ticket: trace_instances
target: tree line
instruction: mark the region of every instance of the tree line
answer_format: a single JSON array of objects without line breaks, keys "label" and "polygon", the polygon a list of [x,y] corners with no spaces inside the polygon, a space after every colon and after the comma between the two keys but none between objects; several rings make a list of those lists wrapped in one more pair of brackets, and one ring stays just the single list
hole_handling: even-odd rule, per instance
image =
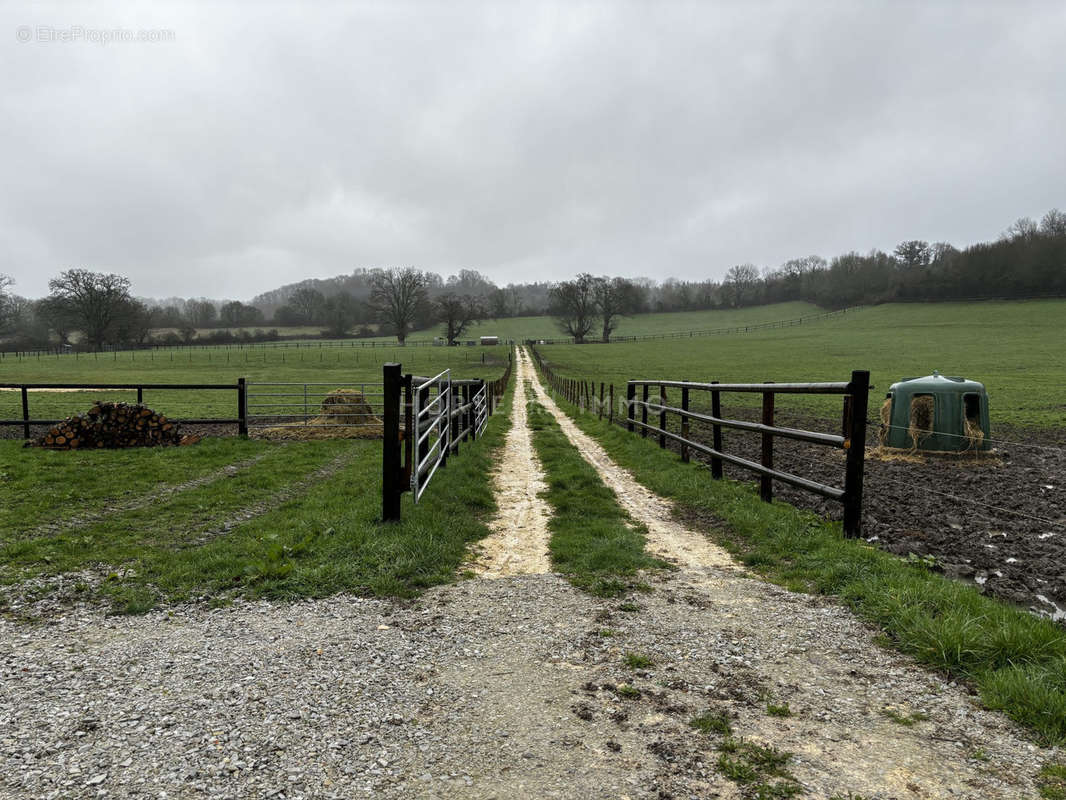
[{"label": "tree line", "polygon": [[325,337],[394,335],[403,343],[410,332],[439,325],[443,339],[452,344],[481,319],[551,314],[562,332],[578,341],[609,338],[623,316],[640,313],[724,309],[798,300],[832,308],[879,302],[1066,295],[1066,214],[1052,208],[1040,221],[1018,219],[995,241],[975,244],[960,250],[947,243],[907,239],[890,252],[846,253],[828,260],[816,255],[790,259],[778,267],[761,269],[749,263],[732,266],[721,281],[601,277],[584,273],[569,281],[496,284],[475,270],[464,270],[445,279],[436,273],[414,269],[360,269],[336,278],[306,280],[259,295],[247,303],[234,300],[220,303],[204,298],[149,301],[132,297],[128,278],[80,269],[67,270],[49,283],[49,296],[33,301],[13,294],[11,278],[0,274],[0,337],[8,348],[24,349],[69,343],[75,331],[89,348],[117,345],[277,337],[276,331],[247,332],[253,326],[317,326]]}]

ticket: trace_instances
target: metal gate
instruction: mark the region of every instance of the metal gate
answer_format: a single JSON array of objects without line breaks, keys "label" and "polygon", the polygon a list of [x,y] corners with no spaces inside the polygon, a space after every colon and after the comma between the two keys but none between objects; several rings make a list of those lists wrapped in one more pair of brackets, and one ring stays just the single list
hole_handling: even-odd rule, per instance
[{"label": "metal gate", "polygon": [[383,383],[247,383],[247,418],[249,427],[275,429],[365,427],[379,428],[383,425],[379,415],[384,399]]},{"label": "metal gate", "polygon": [[411,488],[416,505],[437,469],[446,461],[450,448],[452,408],[452,388],[450,370],[446,370],[431,378],[418,380],[417,384],[412,381],[412,440],[414,447],[413,467],[411,471]]},{"label": "metal gate", "polygon": [[480,437],[487,423],[489,415],[488,402],[488,387],[483,380],[481,385],[472,398],[474,419],[475,439]]}]

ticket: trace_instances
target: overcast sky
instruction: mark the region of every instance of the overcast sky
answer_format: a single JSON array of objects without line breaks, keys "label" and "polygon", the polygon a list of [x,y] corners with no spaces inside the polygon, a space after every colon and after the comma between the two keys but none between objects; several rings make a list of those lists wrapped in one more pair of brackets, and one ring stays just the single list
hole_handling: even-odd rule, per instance
[{"label": "overcast sky", "polygon": [[[789,257],[892,247],[910,237],[964,244],[995,237],[1015,219],[1066,205],[1066,2],[817,2],[477,3],[59,3],[0,0],[0,268],[27,297],[46,294],[48,277],[73,266],[127,274],[139,296],[200,295],[246,299],[283,283],[344,273],[358,267],[411,265],[444,273],[475,268],[498,282],[562,279],[581,271],[651,277],[720,278],[733,263],[776,266]],[[157,41],[97,41],[115,29],[156,31]]]}]

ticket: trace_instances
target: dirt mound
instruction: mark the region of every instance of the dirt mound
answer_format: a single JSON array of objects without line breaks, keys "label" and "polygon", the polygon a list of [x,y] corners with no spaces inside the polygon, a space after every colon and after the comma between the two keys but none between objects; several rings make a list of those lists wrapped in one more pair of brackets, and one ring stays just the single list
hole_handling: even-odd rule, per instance
[{"label": "dirt mound", "polygon": [[372,407],[360,390],[334,389],[323,399],[318,415],[305,421],[265,428],[258,434],[274,439],[302,441],[329,439],[368,439],[383,438],[383,422],[374,412]]},{"label": "dirt mound", "polygon": [[72,415],[48,430],[45,434],[25,444],[55,450],[94,449],[107,449],[194,444],[200,440],[200,436],[186,436],[181,433],[180,426],[163,415],[143,405],[97,401],[86,413]]}]

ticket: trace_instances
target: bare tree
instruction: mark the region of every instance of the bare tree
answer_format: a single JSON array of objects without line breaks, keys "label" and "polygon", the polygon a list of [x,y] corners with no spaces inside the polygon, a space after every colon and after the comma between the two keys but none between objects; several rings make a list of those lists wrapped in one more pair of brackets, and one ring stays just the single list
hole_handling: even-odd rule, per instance
[{"label": "bare tree", "polygon": [[213,325],[217,319],[217,308],[213,302],[205,298],[187,300],[185,313],[189,323],[195,327],[207,327]]},{"label": "bare tree", "polygon": [[732,266],[728,271],[722,286],[723,293],[731,306],[736,307],[754,302],[759,283],[759,273],[757,268],[750,264]]},{"label": "bare tree", "polygon": [[581,273],[575,280],[560,283],[552,288],[549,293],[549,312],[561,330],[574,338],[576,344],[584,343],[598,315],[597,311],[594,288],[596,280],[591,274]]},{"label": "bare tree", "polygon": [[313,324],[321,322],[326,301],[324,295],[316,289],[308,287],[302,287],[293,292],[287,304],[296,311],[306,324]]},{"label": "bare tree", "polygon": [[378,270],[371,275],[371,292],[367,304],[379,321],[391,327],[401,345],[405,343],[408,334],[427,304],[427,293],[426,288],[429,281],[425,273],[413,268]]},{"label": "bare tree", "polygon": [[1040,225],[1041,232],[1047,235],[1054,236],[1062,236],[1066,235],[1066,214],[1056,208],[1048,211],[1042,219]]},{"label": "bare tree", "polygon": [[602,342],[609,342],[612,333],[616,327],[619,317],[629,315],[639,310],[643,299],[643,291],[628,279],[603,277],[595,280],[593,290],[596,305],[602,324]]},{"label": "bare tree", "polygon": [[435,302],[435,306],[438,318],[444,327],[448,344],[452,345],[467,329],[481,320],[485,313],[483,305],[479,298],[466,295],[460,296],[450,292],[439,297]]},{"label": "bare tree", "polygon": [[58,308],[75,320],[90,346],[99,350],[112,334],[114,327],[130,301],[129,289],[131,284],[127,278],[113,274],[98,273],[82,269],[72,269],[49,281],[50,294],[48,299]]},{"label": "bare tree", "polygon": [[6,333],[14,318],[16,308],[14,300],[8,288],[13,285],[14,281],[10,276],[4,274],[0,274],[0,334]]},{"label": "bare tree", "polygon": [[902,270],[909,271],[928,266],[932,259],[932,252],[928,243],[921,240],[910,240],[901,243],[895,248],[894,255],[897,263]]}]

